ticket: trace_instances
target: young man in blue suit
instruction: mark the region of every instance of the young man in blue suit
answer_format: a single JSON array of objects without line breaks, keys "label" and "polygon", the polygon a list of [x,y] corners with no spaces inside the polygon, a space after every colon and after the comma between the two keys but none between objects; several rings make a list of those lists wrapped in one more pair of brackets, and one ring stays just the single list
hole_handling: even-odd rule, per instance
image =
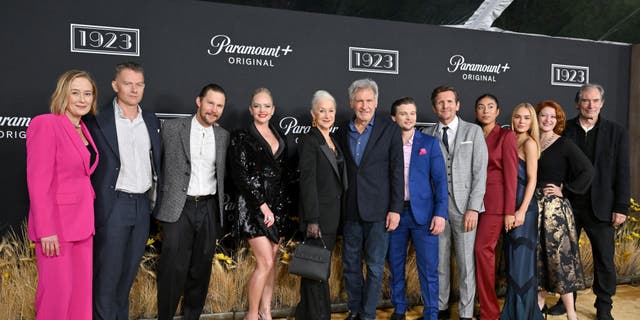
[{"label": "young man in blue suit", "polygon": [[391,108],[391,118],[401,128],[404,157],[404,208],[401,214],[399,226],[390,233],[388,257],[391,274],[389,284],[391,291],[391,300],[395,308],[391,320],[404,320],[407,304],[405,293],[405,269],[408,241],[411,236],[416,252],[416,259],[424,307],[422,319],[438,319],[438,235],[444,230],[445,221],[448,217],[447,203],[448,199],[446,170],[438,139],[415,129],[417,110],[415,100],[409,96],[395,100]]}]

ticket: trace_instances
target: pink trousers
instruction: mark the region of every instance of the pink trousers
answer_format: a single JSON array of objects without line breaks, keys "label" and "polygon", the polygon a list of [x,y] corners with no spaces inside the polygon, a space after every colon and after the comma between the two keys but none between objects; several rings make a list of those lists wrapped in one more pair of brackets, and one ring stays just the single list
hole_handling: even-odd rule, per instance
[{"label": "pink trousers", "polygon": [[42,247],[40,243],[36,243],[36,252],[38,272],[38,283],[35,306],[37,320],[47,320],[52,319],[61,320],[70,319],[77,320],[92,319],[92,267],[93,235],[87,239],[74,242],[60,242],[60,255],[48,257],[42,253]]}]

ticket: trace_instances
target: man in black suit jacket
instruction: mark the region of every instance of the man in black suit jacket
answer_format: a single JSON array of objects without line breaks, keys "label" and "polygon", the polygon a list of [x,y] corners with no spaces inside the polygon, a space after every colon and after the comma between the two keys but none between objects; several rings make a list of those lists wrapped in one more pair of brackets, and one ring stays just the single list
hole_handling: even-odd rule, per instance
[{"label": "man in black suit jacket", "polygon": [[126,62],[116,66],[116,73],[111,85],[117,96],[104,106],[97,116],[88,118],[86,122],[100,154],[100,161],[91,179],[96,194],[95,207],[95,225],[93,273],[93,309],[94,319],[128,319],[129,303],[129,292],[134,281],[149,233],[150,217],[156,198],[155,194],[161,157],[160,124],[154,113],[142,111],[139,104],[142,99],[145,86],[142,66],[134,62]]},{"label": "man in black suit jacket", "polygon": [[[381,296],[381,287],[388,242],[388,232],[393,231],[398,225],[403,207],[403,196],[404,190],[402,138],[398,126],[387,117],[374,117],[378,101],[378,88],[376,83],[369,79],[361,79],[353,82],[349,88],[350,106],[356,115],[350,120],[342,124],[339,139],[345,154],[348,176],[348,184],[344,222],[343,266],[345,285],[348,297],[348,305],[350,313],[347,319],[376,319],[376,308]],[[362,277],[362,258],[363,252],[367,266],[366,281]]]},{"label": "man in black suit jacket", "polygon": [[578,235],[584,229],[591,242],[594,266],[594,277],[593,290],[596,296],[597,319],[611,319],[612,298],[616,290],[616,271],[614,261],[615,246],[614,241],[615,229],[625,221],[630,201],[630,176],[629,137],[625,128],[600,116],[600,111],[604,103],[604,89],[598,84],[585,84],[577,93],[575,101],[579,114],[576,118],[568,120],[564,135],[576,143],[592,162],[595,169],[590,191],[582,195],[568,194],[575,213]]}]

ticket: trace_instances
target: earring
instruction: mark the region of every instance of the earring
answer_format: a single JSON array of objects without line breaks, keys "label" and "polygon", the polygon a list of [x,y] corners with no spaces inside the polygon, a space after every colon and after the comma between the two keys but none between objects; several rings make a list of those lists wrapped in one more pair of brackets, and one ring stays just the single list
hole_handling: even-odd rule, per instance
[{"label": "earring", "polygon": [[311,126],[313,127],[317,127],[317,121],[315,117],[313,117],[312,120]]}]

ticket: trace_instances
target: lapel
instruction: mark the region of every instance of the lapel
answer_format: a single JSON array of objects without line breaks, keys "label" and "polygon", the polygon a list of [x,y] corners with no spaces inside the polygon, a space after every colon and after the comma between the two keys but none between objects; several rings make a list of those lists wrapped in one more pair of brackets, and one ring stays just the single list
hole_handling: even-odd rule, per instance
[{"label": "lapel", "polygon": [[155,158],[160,156],[159,152],[160,152],[159,148],[161,144],[159,132],[158,121],[154,113],[150,112],[146,112],[141,110],[141,114],[147,130],[149,137],[152,151]]},{"label": "lapel", "polygon": [[221,161],[224,161],[221,146],[224,146],[223,145],[222,128],[218,126],[213,126],[214,137],[215,143],[215,153],[216,171],[220,169],[217,168],[223,168]]},{"label": "lapel", "polygon": [[114,107],[113,103],[107,105],[96,117],[96,121],[98,125],[99,129],[102,133],[106,140],[113,153],[115,154],[115,158],[120,159],[118,144],[117,135],[117,131],[115,125],[115,120]]},{"label": "lapel", "polygon": [[[91,136],[89,131],[83,122],[81,121],[82,132],[84,133],[85,137],[86,138],[96,154],[95,160],[93,164],[89,169],[88,167],[88,174],[92,174],[96,168],[99,161],[99,153],[97,148]],[[90,162],[90,158],[89,156],[89,160]]]},{"label": "lapel", "polygon": [[457,153],[457,150],[460,146],[463,141],[467,131],[468,131],[468,126],[469,124],[458,117],[458,121],[459,121],[458,127],[455,133],[454,142],[454,149],[450,156],[454,157]]},{"label": "lapel", "polygon": [[[608,141],[611,136],[611,132],[608,131],[611,127],[606,124],[606,120],[600,116],[597,123],[598,129],[596,140],[596,147],[594,151],[594,158],[593,165],[595,166],[596,163],[598,163],[600,151],[604,149],[606,154],[612,151],[612,142]],[[597,147],[599,146],[604,146],[601,148]],[[576,124],[579,125],[579,123]]]},{"label": "lapel", "polygon": [[[269,144],[259,132],[254,123],[252,122],[249,127],[249,131],[263,148],[271,161],[277,163],[275,156]],[[279,141],[279,143],[287,143],[283,140],[285,139],[271,123],[269,123],[269,127],[274,135]],[[279,146],[279,148],[287,146],[285,145],[283,146]]]},{"label": "lapel", "polygon": [[373,152],[374,146],[379,138],[381,137],[382,133],[388,124],[384,122],[382,117],[378,118],[376,114],[376,118],[372,129],[372,131],[364,151],[361,161],[360,166],[367,161],[367,157],[368,153]]},{"label": "lapel", "polygon": [[411,157],[410,164],[409,175],[410,177],[413,171],[412,169],[417,167],[418,166],[423,165],[418,163],[420,154],[419,153],[421,148],[425,148],[423,139],[420,135],[417,130],[414,134],[411,153],[410,159]]},{"label": "lapel", "polygon": [[[322,153],[329,162],[336,176],[340,179],[340,175],[339,170],[337,164],[336,157],[332,151],[331,151],[322,134],[317,128],[311,128],[311,132],[317,140],[319,144],[320,149]],[[331,138],[337,149],[337,143]]]},{"label": "lapel", "polygon": [[[89,165],[90,157],[88,157],[88,151],[86,147],[83,143],[81,139],[74,126],[64,113],[63,114],[58,115],[58,121],[71,142],[78,153],[78,155],[81,159],[86,174],[89,175],[91,173]],[[81,129],[86,136],[88,136],[87,131],[81,121]]]},{"label": "lapel", "polygon": [[342,154],[344,155],[345,161],[349,161],[349,163],[354,163],[355,165],[355,160],[352,155],[352,152],[349,141],[349,129],[350,121],[348,120],[342,125],[338,131],[338,140],[340,145],[344,146],[344,151],[346,151]]},{"label": "lapel", "polygon": [[180,142],[181,142],[186,159],[190,162],[191,161],[190,154],[190,140],[191,122],[193,118],[194,117],[189,117],[187,121],[181,121],[181,128],[178,133],[179,134]]}]

